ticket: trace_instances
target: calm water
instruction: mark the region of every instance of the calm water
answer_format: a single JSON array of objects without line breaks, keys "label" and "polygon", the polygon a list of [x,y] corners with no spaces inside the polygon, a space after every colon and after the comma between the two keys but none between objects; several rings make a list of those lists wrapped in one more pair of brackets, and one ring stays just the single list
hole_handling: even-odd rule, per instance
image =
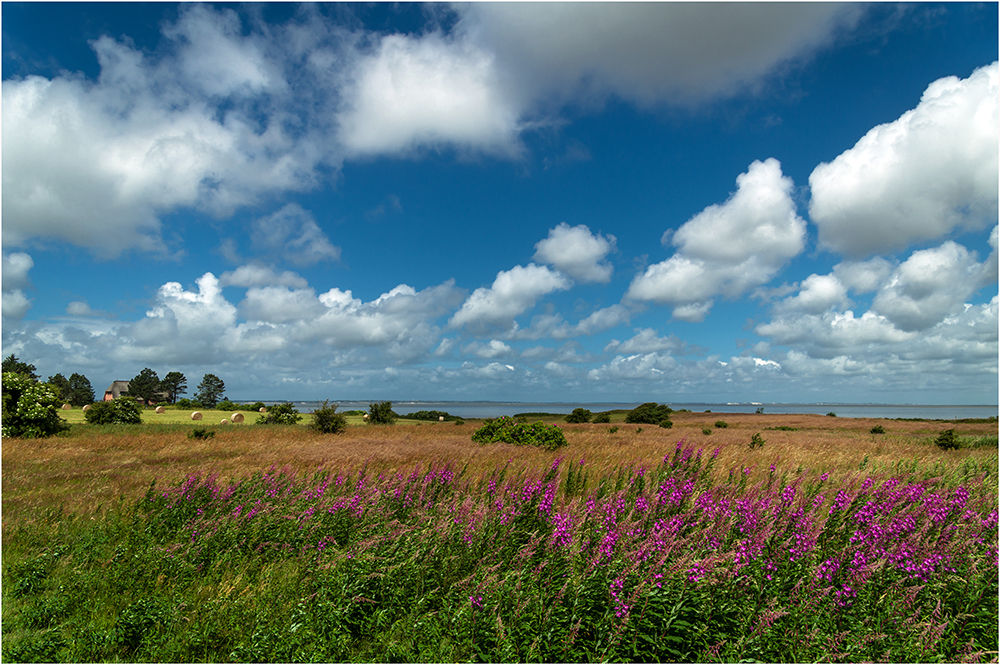
[{"label": "calm water", "polygon": [[[998,415],[998,407],[994,405],[902,405],[880,404],[761,404],[753,403],[725,404],[699,403],[669,403],[674,410],[685,409],[696,412],[710,411],[714,413],[753,413],[759,408],[770,414],[826,414],[832,412],[840,417],[956,419],[993,417]],[[393,403],[393,410],[402,416],[419,410],[440,411],[466,418],[486,418],[530,412],[539,412],[567,414],[580,407],[588,409],[593,412],[634,408],[639,402],[621,403],[595,403],[591,402],[573,403],[469,402],[454,401],[430,402],[401,401]],[[338,403],[340,411],[368,409],[370,401],[343,401]],[[295,401],[295,406],[301,413],[309,413],[323,403],[316,401]],[[263,400],[270,405],[276,402]]]}]

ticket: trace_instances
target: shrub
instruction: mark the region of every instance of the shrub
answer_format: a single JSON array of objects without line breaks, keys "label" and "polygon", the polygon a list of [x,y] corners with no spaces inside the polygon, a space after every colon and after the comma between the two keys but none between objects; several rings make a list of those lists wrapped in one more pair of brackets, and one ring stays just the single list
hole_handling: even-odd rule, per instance
[{"label": "shrub", "polygon": [[876,425],[870,429],[870,433],[873,434],[883,434],[885,433],[885,429],[880,425]]},{"label": "shrub", "polygon": [[45,384],[39,383],[28,375],[14,372],[4,372],[2,376],[2,435],[6,437],[29,438],[44,438],[68,429],[69,425],[59,417],[60,398],[52,388]]},{"label": "shrub", "polygon": [[274,405],[268,409],[266,413],[261,413],[258,417],[256,424],[267,425],[294,425],[303,418],[290,402]]},{"label": "shrub", "polygon": [[728,428],[728,423],[722,420],[719,420],[715,422],[715,427],[718,428]]},{"label": "shrub", "polygon": [[242,405],[242,409],[246,411],[250,411],[257,412],[262,408],[266,408],[266,406],[263,402],[259,401],[251,404],[246,404]]},{"label": "shrub", "polygon": [[941,449],[948,450],[957,449],[960,447],[960,443],[956,435],[954,429],[949,429],[942,432],[937,438],[935,442]]},{"label": "shrub", "polygon": [[828,412],[826,415],[829,417],[837,417],[837,414],[834,412]]},{"label": "shrub", "polygon": [[592,413],[590,410],[583,408],[577,408],[572,411],[572,413],[565,416],[565,421],[568,423],[588,423],[591,421]]},{"label": "shrub", "polygon": [[182,410],[194,409],[203,408],[203,405],[198,401],[187,398],[181,398],[174,404],[175,408]]},{"label": "shrub", "polygon": [[597,414],[593,417],[592,422],[597,423],[611,423],[611,414],[606,412]]},{"label": "shrub", "polygon": [[328,401],[324,401],[322,406],[313,412],[313,420],[309,427],[325,434],[336,434],[344,432],[347,427],[347,419],[345,415],[341,413],[337,413],[337,405],[329,406]]},{"label": "shrub", "polygon": [[530,445],[540,447],[546,450],[555,450],[568,444],[562,431],[557,425],[547,425],[541,422],[537,422],[530,424],[516,422],[513,418],[503,416],[496,419],[488,419],[472,436],[472,440],[481,444],[496,442],[509,443],[515,445]]},{"label": "shrub", "polygon": [[712,429],[707,427],[702,429],[702,433],[705,435],[709,435],[712,433]]},{"label": "shrub", "polygon": [[188,438],[203,440],[206,440],[215,437],[215,431],[210,429],[204,428],[195,428],[188,434]]},{"label": "shrub", "polygon": [[614,426],[609,429],[609,433],[613,434],[617,432],[619,429],[619,427],[618,426]]},{"label": "shrub", "polygon": [[[434,410],[421,410],[406,415],[406,418],[409,419],[438,422],[440,418],[444,418],[445,421],[455,420],[457,417],[446,412]],[[359,412],[360,416],[363,412]]]},{"label": "shrub", "polygon": [[[628,412],[625,419],[625,423],[636,424],[654,424],[658,425],[665,420],[669,420],[672,409],[666,405],[659,405],[653,402],[643,404]],[[672,426],[672,422],[671,425],[664,425],[666,428]]]},{"label": "shrub", "polygon": [[142,420],[141,416],[142,408],[133,397],[121,396],[111,401],[95,402],[84,416],[88,423],[97,425],[120,424],[141,424]]},{"label": "shrub", "polygon": [[751,450],[758,448],[762,448],[766,442],[758,432],[752,435],[751,441],[749,445]]},{"label": "shrub", "polygon": [[399,415],[392,411],[392,405],[391,401],[381,401],[383,402],[372,403],[369,405],[368,420],[369,424],[390,425],[394,424]]},{"label": "shrub", "polygon": [[215,405],[215,409],[223,411],[236,411],[241,409],[240,405],[234,403],[228,399],[224,399]]}]

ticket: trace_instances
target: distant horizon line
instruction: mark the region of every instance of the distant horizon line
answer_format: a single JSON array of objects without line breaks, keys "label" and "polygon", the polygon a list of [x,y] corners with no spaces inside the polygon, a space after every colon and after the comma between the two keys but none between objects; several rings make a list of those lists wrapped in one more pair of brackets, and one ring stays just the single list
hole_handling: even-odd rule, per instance
[{"label": "distant horizon line", "polygon": [[[627,401],[597,400],[549,401],[515,400],[465,400],[447,399],[425,400],[347,399],[336,400],[310,399],[242,399],[226,398],[230,401],[243,403],[266,402],[280,403],[289,402],[299,402],[303,403],[327,401],[333,403],[351,402],[355,403],[388,401],[394,404],[418,405],[423,404],[458,404],[479,405],[498,404],[496,405],[513,404],[564,405],[589,404],[628,405],[645,403],[637,400]],[[1000,404],[915,403],[911,402],[853,402],[831,401],[807,402],[753,402],[749,401],[727,402],[692,401],[686,402],[674,401],[656,402],[684,406],[690,405],[705,406],[860,406],[933,407],[1000,408]]]}]

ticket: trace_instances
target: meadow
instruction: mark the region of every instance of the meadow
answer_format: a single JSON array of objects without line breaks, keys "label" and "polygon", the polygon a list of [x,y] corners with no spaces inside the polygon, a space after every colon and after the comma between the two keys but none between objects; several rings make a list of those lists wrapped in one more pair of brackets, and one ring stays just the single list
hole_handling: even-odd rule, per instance
[{"label": "meadow", "polygon": [[[972,662],[997,660],[997,423],[875,420],[806,415],[675,413],[673,429],[625,424],[618,413],[609,424],[561,424],[570,445],[553,452],[504,444],[479,445],[470,438],[480,423],[401,422],[391,427],[352,423],[343,435],[323,435],[302,426],[230,425],[209,425],[231,414],[206,414],[203,423],[155,418],[148,410],[137,427],[74,425],[65,437],[3,441],[3,661],[241,661],[548,662],[621,661],[664,662],[809,661]],[[963,447],[943,451],[934,440],[945,429],[956,429]],[[190,438],[196,426],[212,430],[211,438]],[[754,433],[764,444],[750,449]]]}]

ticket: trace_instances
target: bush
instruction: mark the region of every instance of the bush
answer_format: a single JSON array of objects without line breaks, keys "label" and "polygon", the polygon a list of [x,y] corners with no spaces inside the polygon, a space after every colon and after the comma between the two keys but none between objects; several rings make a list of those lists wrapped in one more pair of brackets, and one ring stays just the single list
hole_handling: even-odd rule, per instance
[{"label": "bush", "polygon": [[14,372],[4,372],[2,376],[2,435],[6,437],[27,438],[44,438],[68,429],[69,425],[59,417],[60,398],[52,388],[45,384],[39,383],[27,375]]},{"label": "bush", "polygon": [[702,433],[705,435],[709,435],[712,433],[712,429],[707,427],[702,429]]},{"label": "bush", "polygon": [[870,433],[873,434],[883,434],[885,433],[885,429],[880,425],[876,425],[870,429]]},{"label": "bush", "polygon": [[[421,410],[406,415],[407,419],[438,422],[441,417],[446,421],[456,420],[458,418],[446,412],[434,410]],[[358,412],[359,416],[365,412]]]},{"label": "bush", "polygon": [[[660,425],[664,420],[669,421],[672,410],[668,405],[659,405],[653,402],[649,403],[645,403],[628,412],[625,418],[625,423],[636,424],[653,424]],[[665,427],[671,427],[672,423],[669,425],[661,425]]]},{"label": "bush", "polygon": [[592,422],[597,423],[611,423],[611,414],[606,412],[597,414],[593,417]]},{"label": "bush", "polygon": [[834,412],[828,412],[826,415],[829,417],[837,417],[837,414]]},{"label": "bush", "polygon": [[111,401],[103,401],[92,404],[90,409],[85,412],[84,416],[88,423],[97,425],[120,424],[142,424],[142,408],[133,397],[121,396]]},{"label": "bush", "polygon": [[728,428],[728,424],[727,422],[722,420],[719,420],[715,422],[715,427],[720,429],[724,428]]},{"label": "bush", "polygon": [[290,402],[280,404],[276,404],[269,408],[266,413],[261,413],[258,417],[256,424],[265,425],[293,425],[298,423],[303,418]]},{"label": "bush", "polygon": [[570,415],[565,416],[565,421],[568,423],[588,423],[591,421],[592,413],[590,410],[583,408],[575,408]]},{"label": "bush", "polygon": [[204,428],[195,428],[188,434],[188,438],[203,440],[206,440],[215,437],[215,431],[210,429]]},{"label": "bush", "polygon": [[762,448],[766,442],[758,432],[752,435],[751,441],[749,445],[751,450],[758,448]]},{"label": "bush", "polygon": [[198,401],[187,398],[180,398],[174,405],[174,407],[180,410],[196,409],[203,408],[203,405]]},{"label": "bush", "polygon": [[945,450],[951,450],[960,448],[960,443],[954,429],[949,429],[942,432],[937,438],[935,442],[939,447]]},{"label": "bush", "polygon": [[241,405],[239,405],[227,399],[225,399],[215,404],[215,409],[223,411],[236,411],[241,409]]},{"label": "bush", "polygon": [[540,447],[550,451],[555,450],[568,444],[562,431],[557,425],[547,425],[541,422],[537,422],[530,424],[516,422],[513,418],[503,416],[496,419],[488,419],[472,436],[472,440],[481,444],[496,442],[509,443],[515,445],[530,445]]},{"label": "bush", "polygon": [[262,402],[259,401],[251,404],[242,404],[242,410],[248,411],[259,412],[262,407],[266,409],[266,405]]},{"label": "bush", "polygon": [[390,425],[394,424],[399,415],[392,411],[392,405],[391,401],[384,401],[376,403],[369,404],[368,420],[369,424]]},{"label": "bush", "polygon": [[328,401],[324,401],[322,406],[313,412],[313,420],[309,427],[325,434],[336,434],[344,432],[347,427],[347,419],[345,415],[341,413],[337,413],[337,405],[329,406]]}]

